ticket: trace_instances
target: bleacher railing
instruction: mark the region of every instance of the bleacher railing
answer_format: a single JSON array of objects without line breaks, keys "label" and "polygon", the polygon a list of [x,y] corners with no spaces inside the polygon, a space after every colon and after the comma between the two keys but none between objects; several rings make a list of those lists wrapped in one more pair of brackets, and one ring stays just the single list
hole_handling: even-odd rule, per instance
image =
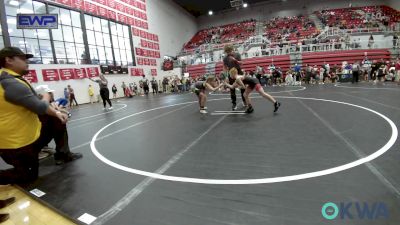
[{"label": "bleacher railing", "polygon": [[[195,49],[182,50],[179,56],[194,54],[203,54],[203,53],[215,51],[223,49],[225,45],[230,44],[236,47],[241,47],[245,48],[251,45],[260,45],[267,44],[271,46],[278,45],[280,43],[275,43],[270,41],[262,36],[256,36],[248,38],[246,41],[240,41],[228,43],[218,44],[204,44]],[[343,34],[348,34],[352,35],[357,34],[369,34],[383,32],[400,32],[400,25],[399,23],[392,28],[388,27],[382,28],[383,27],[367,28],[341,29],[337,28],[330,28],[322,32],[317,38],[317,40],[323,39],[328,37],[337,36],[341,37],[345,35]],[[297,41],[286,41],[282,44],[288,44],[297,43]],[[311,42],[313,40],[304,40],[307,42]]]},{"label": "bleacher railing", "polygon": [[[324,52],[345,50],[380,49],[389,49],[387,48],[400,49],[400,42],[397,38],[397,40],[386,41],[382,40],[376,41],[353,41],[349,43],[343,42],[321,43],[316,44],[298,45],[295,44],[285,45],[282,47],[277,47],[262,49],[259,51],[248,53],[245,52],[241,54],[242,59],[262,57],[269,56],[274,56],[292,54],[296,54],[310,52]],[[215,57],[211,57],[204,55],[198,59],[194,58],[184,61],[188,65],[202,64],[211,63],[215,63],[221,61],[222,55],[215,60]]]}]

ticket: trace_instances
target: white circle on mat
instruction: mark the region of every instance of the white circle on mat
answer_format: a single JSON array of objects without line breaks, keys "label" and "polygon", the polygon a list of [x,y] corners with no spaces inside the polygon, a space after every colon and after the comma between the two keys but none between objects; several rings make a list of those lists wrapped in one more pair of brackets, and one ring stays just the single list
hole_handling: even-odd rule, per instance
[{"label": "white circle on mat", "polygon": [[128,107],[127,106],[126,104],[114,104],[114,106],[117,105],[121,105],[122,107],[120,108],[111,110],[106,112],[93,115],[79,118],[71,120],[69,120],[69,122],[73,122],[87,119],[95,117],[102,115],[113,113],[115,113],[116,112],[124,109]]},{"label": "white circle on mat", "polygon": [[[350,103],[325,99],[298,97],[280,96],[274,96],[278,98],[310,100],[334,103],[350,106],[365,110],[374,114],[382,118],[390,125],[392,132],[391,136],[387,143],[375,152],[365,157],[343,165],[323,170],[300,174],[278,177],[254,179],[240,179],[236,180],[216,179],[205,179],[186,177],[171,176],[135,169],[118,164],[104,157],[97,149],[95,145],[96,140],[100,133],[112,125],[128,118],[148,112],[175,106],[189,104],[197,102],[197,101],[181,103],[177,104],[159,107],[140,112],[121,118],[103,127],[94,135],[90,144],[93,154],[99,159],[106,164],[117,169],[130,173],[163,180],[180,182],[204,184],[228,184],[233,185],[256,184],[260,184],[275,183],[293,181],[306,179],[328,175],[347,170],[371,161],[379,157],[389,150],[395,143],[398,137],[398,130],[394,122],[384,115],[369,108]],[[228,98],[224,98],[220,99],[214,99],[209,101],[216,101],[230,99]]]}]

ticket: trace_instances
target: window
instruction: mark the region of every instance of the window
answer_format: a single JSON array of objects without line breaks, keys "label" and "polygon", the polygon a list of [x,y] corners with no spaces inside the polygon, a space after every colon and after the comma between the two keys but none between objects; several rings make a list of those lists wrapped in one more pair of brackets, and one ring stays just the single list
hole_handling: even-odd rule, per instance
[{"label": "window", "polygon": [[[30,0],[16,1],[8,1],[4,1],[6,11],[6,15],[11,46],[19,47],[23,51],[34,55],[30,63],[54,64],[54,58],[60,64],[82,64],[91,61],[92,64],[109,65],[118,65],[122,66],[133,65],[133,59],[131,41],[129,34],[129,26],[124,25],[89,15],[84,15],[86,30],[82,30],[81,13],[76,11],[53,5],[50,2],[47,7],[43,1]],[[16,14],[20,13],[35,14],[58,14],[58,29],[16,29]],[[4,48],[4,42],[0,26],[0,48]],[[85,46],[84,33],[82,32],[86,32],[88,46]]]},{"label": "window", "polygon": [[113,47],[114,54],[116,63],[116,65],[123,66],[129,66],[133,65],[132,52],[132,48],[130,43],[129,32],[129,27],[127,26],[112,22],[110,22],[110,28]]},{"label": "window", "polygon": [[49,6],[49,13],[55,14],[59,14],[59,24],[58,29],[52,29],[52,34],[56,57],[58,63],[63,64],[80,64],[84,62],[85,55],[84,47],[82,48],[84,42],[83,39],[83,35],[81,27],[80,13],[75,11],[57,7],[53,6]]},{"label": "window", "polygon": [[[16,14],[21,13],[30,13],[41,14],[46,13],[46,7],[44,3],[28,0],[24,1],[5,1],[6,10],[8,27],[8,33],[9,31],[11,45],[17,47],[21,48],[21,50],[27,53],[33,54],[35,56],[30,60],[32,64],[33,63],[53,63],[53,55],[51,50],[50,39],[49,31],[44,29],[16,29]],[[4,46],[3,42],[3,38],[0,34],[0,47]]]},{"label": "window", "polygon": [[109,21],[95,17],[87,15],[85,15],[86,32],[88,40],[90,56],[93,64],[108,65],[113,65],[113,58],[111,46],[110,37],[109,24],[108,26]]},{"label": "window", "polygon": [[0,49],[4,48],[3,36],[2,35],[2,28],[0,23]]}]

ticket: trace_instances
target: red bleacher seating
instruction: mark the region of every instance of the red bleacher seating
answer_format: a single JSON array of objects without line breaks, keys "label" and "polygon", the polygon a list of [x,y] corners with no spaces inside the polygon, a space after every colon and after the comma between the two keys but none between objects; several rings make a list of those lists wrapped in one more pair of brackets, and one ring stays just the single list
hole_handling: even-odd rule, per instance
[{"label": "red bleacher seating", "polygon": [[[369,17],[365,15],[374,15],[372,21],[384,22],[384,19],[376,18],[376,15],[380,13],[383,18],[388,18],[389,25],[400,21],[400,12],[390,7],[386,6],[367,6],[363,7],[357,7],[337,9],[332,9],[315,12],[315,13],[324,24],[331,27],[338,27],[342,29],[365,28],[372,25],[368,23],[365,23],[365,19]],[[377,26],[376,24],[373,25]]]},{"label": "red bleacher seating", "polygon": [[269,40],[273,42],[288,41],[296,41],[301,40],[306,38],[310,38],[314,37],[319,34],[319,32],[312,21],[308,18],[303,16],[292,16],[294,17],[275,18],[271,20],[266,22],[266,27],[265,34]]},{"label": "red bleacher seating", "polygon": [[254,36],[255,27],[256,21],[245,21],[240,23],[226,25],[202,30],[195,34],[193,37],[184,47],[185,50],[189,50],[194,49],[205,43],[227,43],[242,42],[249,38],[250,36]]},{"label": "red bleacher seating", "polygon": [[[290,59],[289,55],[280,55],[282,56],[266,57],[260,57],[256,58],[244,59],[242,62],[242,69],[246,71],[255,71],[256,67],[258,66],[265,67],[269,66],[274,63],[275,67],[280,67],[283,71],[287,71],[290,67]],[[192,77],[201,76],[207,74],[206,64],[203,64],[199,65],[191,65],[187,66],[187,71]],[[223,68],[223,62],[219,62],[215,64],[215,74],[218,74],[222,72]]]}]

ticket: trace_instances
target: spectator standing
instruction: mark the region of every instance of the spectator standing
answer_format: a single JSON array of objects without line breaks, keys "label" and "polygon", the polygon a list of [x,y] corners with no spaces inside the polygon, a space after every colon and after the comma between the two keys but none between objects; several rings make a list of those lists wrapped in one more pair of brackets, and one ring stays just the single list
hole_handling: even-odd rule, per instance
[{"label": "spectator standing", "polygon": [[400,84],[400,59],[398,58],[395,64],[396,73],[396,77],[395,80],[398,84],[399,86]]},{"label": "spectator standing", "polygon": [[300,76],[301,66],[297,64],[295,64],[294,70],[296,78],[296,81],[300,81]]},{"label": "spectator standing", "polygon": [[112,87],[113,99],[116,99],[117,97],[117,91],[118,91],[116,86],[114,83]]},{"label": "spectator standing", "polygon": [[187,87],[187,78],[183,77],[181,80],[182,86],[182,92],[186,92],[188,90]]},{"label": "spectator standing", "polygon": [[393,48],[397,48],[398,46],[398,39],[399,39],[396,33],[393,35]]},{"label": "spectator standing", "polygon": [[376,72],[378,71],[379,67],[380,67],[378,62],[375,59],[371,65],[370,80],[375,80],[376,78]]},{"label": "spectator standing", "polygon": [[168,78],[166,77],[164,77],[162,84],[163,92],[166,93],[167,92]]},{"label": "spectator standing", "polygon": [[138,93],[138,87],[135,81],[133,85],[134,90],[134,94],[137,95]]},{"label": "spectator standing", "polygon": [[151,83],[152,90],[153,94],[158,94],[158,86],[157,79],[156,81],[154,77],[153,76]]},{"label": "spectator standing", "polygon": [[126,82],[122,82],[122,83],[121,87],[125,95],[125,97],[127,97],[125,93],[126,93],[126,89],[127,87],[125,83]]},{"label": "spectator standing", "polygon": [[93,85],[89,85],[88,90],[89,97],[90,99],[90,103],[93,104],[94,100],[94,90],[92,86]]},{"label": "spectator standing", "polygon": [[358,62],[355,62],[352,66],[352,83],[358,83],[359,81],[360,66]]},{"label": "spectator standing", "polygon": [[69,98],[69,93],[67,88],[64,88],[64,98],[68,100]]},{"label": "spectator standing", "polygon": [[374,44],[374,40],[373,35],[371,35],[368,42],[368,48],[372,49],[370,48],[372,48]]},{"label": "spectator standing", "polygon": [[144,94],[148,95],[149,93],[149,80],[148,82],[147,77],[146,79],[144,74],[143,77],[142,81]]},{"label": "spectator standing", "polygon": [[94,80],[91,78],[89,78],[90,80],[99,84],[100,90],[100,95],[103,101],[104,110],[106,110],[106,103],[108,103],[110,107],[109,108],[111,111],[113,108],[112,104],[109,98],[108,80],[105,78],[103,74],[100,74],[100,79],[98,80]]},{"label": "spectator standing", "polygon": [[77,107],[79,105],[76,100],[74,90],[70,85],[66,86],[68,87],[69,96],[70,108],[72,108],[73,104],[74,102]]}]

